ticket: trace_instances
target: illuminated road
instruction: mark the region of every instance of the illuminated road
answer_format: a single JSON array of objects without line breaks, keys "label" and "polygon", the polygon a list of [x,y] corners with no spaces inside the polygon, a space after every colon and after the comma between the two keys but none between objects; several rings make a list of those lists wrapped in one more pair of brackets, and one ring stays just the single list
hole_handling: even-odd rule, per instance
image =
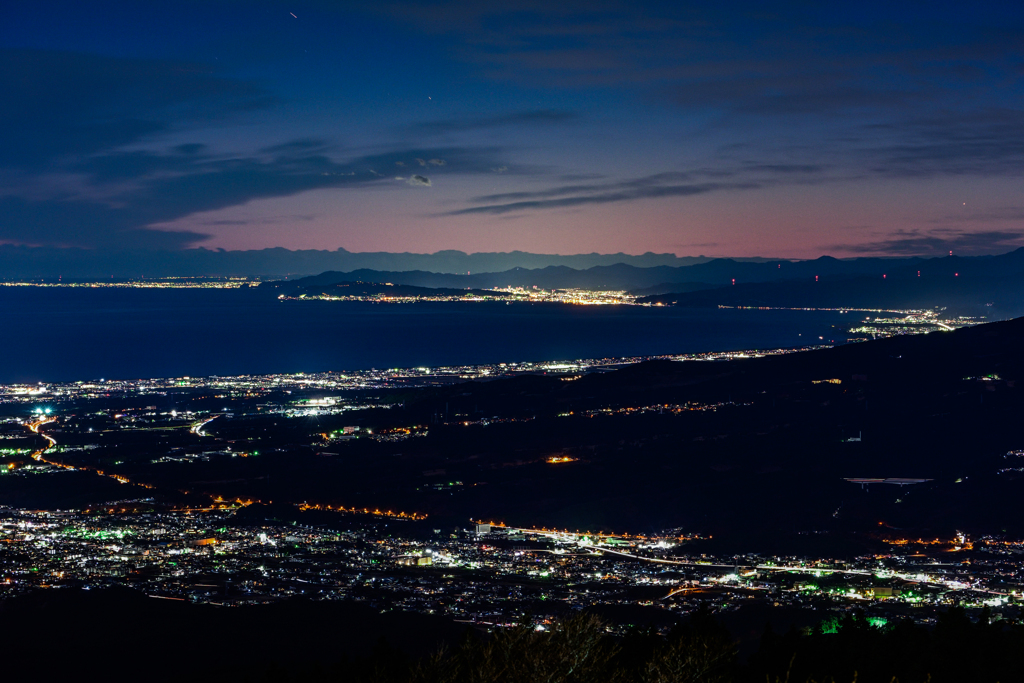
[{"label": "illuminated road", "polygon": [[[127,478],[121,475],[108,473],[98,469],[86,466],[76,467],[53,460],[45,459],[44,454],[58,445],[54,438],[39,430],[44,425],[56,422],[56,417],[48,417],[26,425],[30,431],[43,437],[48,442],[47,446],[32,453],[31,457],[35,460],[51,466],[71,471],[79,470],[84,471],[94,471],[97,475],[111,478],[123,484],[132,484]],[[151,489],[155,487],[149,485],[136,483],[135,485]]]},{"label": "illuminated road", "polygon": [[[938,578],[923,574],[909,574],[884,570],[878,571],[859,569],[845,569],[812,567],[797,565],[764,565],[718,564],[648,557],[613,549],[603,545],[594,545],[588,541],[581,541],[580,537],[591,538],[629,538],[628,535],[619,536],[540,529],[515,528],[492,523],[493,527],[507,530],[547,536],[559,541],[575,543],[593,554],[604,553],[640,561],[699,569],[737,569],[744,568],[767,572],[789,572],[809,574],[835,574],[857,576],[875,576],[900,580],[910,583],[934,586],[955,590],[968,590],[998,596],[1009,596],[1010,593],[983,588],[955,580]],[[664,599],[682,591],[682,587],[669,593]]]},{"label": "illuminated road", "polygon": [[[621,534],[583,532],[542,528],[524,528],[510,527],[501,522],[469,520],[475,524],[487,524],[493,527],[508,531],[515,531],[551,537],[556,540],[571,541],[577,541],[578,537],[582,536],[603,539],[611,539],[615,538],[628,539],[647,540],[646,536],[641,535]],[[680,536],[680,540],[692,540],[692,539]]]},{"label": "illuminated road", "polygon": [[203,430],[204,427],[211,422],[221,416],[219,413],[203,421],[193,424],[190,429],[191,433],[201,437],[209,436]]},{"label": "illuminated road", "polygon": [[346,513],[351,513],[371,515],[398,519],[419,520],[426,519],[428,515],[423,513],[397,511],[363,508],[347,508],[341,505],[337,505],[333,506],[316,503],[312,504],[308,503],[304,503],[298,506],[300,511],[313,510],[322,510]]},{"label": "illuminated road", "polygon": [[[58,445],[54,438],[39,429],[45,425],[56,422],[56,417],[47,417],[26,425],[31,431],[47,440],[47,445],[31,454],[32,459],[48,465],[71,471],[77,470],[93,472],[100,476],[111,478],[123,484],[129,484],[149,489],[156,489],[154,485],[130,481],[127,477],[88,466],[76,467],[45,458],[44,454]],[[353,513],[412,520],[426,520],[427,514],[387,510],[347,508],[343,506],[335,506],[304,503],[298,507],[303,511],[310,509],[325,510],[347,513]],[[218,495],[209,494],[214,500],[214,506],[199,508],[186,508],[201,511],[207,511],[215,509],[222,509],[228,505],[236,504],[244,507],[261,501],[257,499],[244,500],[239,498],[229,501]],[[202,432],[202,427],[221,415],[216,415],[202,422],[192,425],[190,431],[199,436],[209,436]],[[179,490],[188,495],[189,491]]]},{"label": "illuminated road", "polygon": [[30,431],[41,436],[48,441],[48,445],[43,448],[38,450],[30,455],[33,459],[50,465],[74,470],[74,468],[69,466],[45,460],[42,455],[57,445],[56,440],[44,433],[39,431],[43,425],[56,422],[56,417],[48,417],[27,425]]},{"label": "illuminated road", "polygon": [[[958,590],[967,590],[1008,597],[1009,593],[982,588],[956,581],[936,579],[920,574],[905,574],[894,572],[876,572],[868,570],[824,568],[787,565],[756,565],[751,568],[760,571],[774,571],[822,574],[839,574],[848,575],[871,576],[878,574],[884,578],[892,578],[914,583],[936,586]],[[713,568],[736,568],[743,565],[706,564],[684,561],[650,558],[601,547],[593,547],[595,551],[614,554],[632,559],[667,564],[688,566],[694,568],[708,567]]]},{"label": "illuminated road", "polygon": [[609,553],[633,559],[663,564],[680,565],[697,568],[720,568],[733,569],[738,565],[732,564],[713,564],[697,563],[690,561],[670,560],[658,558],[652,558],[628,553],[603,547],[592,547],[592,550],[604,553]]}]

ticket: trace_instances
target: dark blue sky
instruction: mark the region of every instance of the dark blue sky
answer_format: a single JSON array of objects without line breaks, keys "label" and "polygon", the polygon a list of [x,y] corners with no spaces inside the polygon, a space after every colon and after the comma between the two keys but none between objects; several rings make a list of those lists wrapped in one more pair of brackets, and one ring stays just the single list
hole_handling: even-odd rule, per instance
[{"label": "dark blue sky", "polygon": [[403,251],[668,252],[711,255],[812,257],[817,255],[995,253],[1024,244],[1024,7],[1015,3],[839,3],[399,2],[52,2],[6,3],[0,14],[0,72],[5,102],[0,109],[0,243],[127,250],[202,246],[241,249],[268,247]]}]

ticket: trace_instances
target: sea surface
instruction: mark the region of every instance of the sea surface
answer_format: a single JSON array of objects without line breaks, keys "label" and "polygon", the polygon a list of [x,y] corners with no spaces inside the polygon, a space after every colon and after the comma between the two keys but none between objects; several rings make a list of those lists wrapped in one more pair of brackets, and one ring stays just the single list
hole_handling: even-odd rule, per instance
[{"label": "sea surface", "polygon": [[316,301],[280,301],[256,289],[224,290],[0,287],[0,383],[303,372],[633,356],[728,350],[791,347],[846,340],[845,329],[865,317],[865,313],[832,311],[754,310],[472,302],[394,304]]}]

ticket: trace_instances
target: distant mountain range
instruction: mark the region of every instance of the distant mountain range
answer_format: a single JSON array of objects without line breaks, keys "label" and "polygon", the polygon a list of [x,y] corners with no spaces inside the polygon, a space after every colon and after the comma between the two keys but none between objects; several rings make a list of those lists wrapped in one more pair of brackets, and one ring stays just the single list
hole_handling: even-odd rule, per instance
[{"label": "distant mountain range", "polygon": [[719,305],[736,306],[890,308],[928,308],[944,306],[963,314],[983,315],[990,318],[1011,317],[1024,314],[1024,248],[1001,256],[966,258],[953,257],[885,263],[881,273],[829,273],[826,268],[812,276],[807,273],[807,264],[828,263],[825,259],[793,265],[791,271],[803,270],[802,277],[771,281],[745,282],[738,279],[736,284],[696,291],[692,287],[678,288],[668,284],[651,289],[658,293],[642,298],[642,302],[698,307]]},{"label": "distant mountain range", "polygon": [[5,279],[47,278],[52,279],[128,279],[165,277],[234,276],[273,278],[308,275],[330,270],[343,271],[374,269],[385,271],[406,271],[421,270],[438,273],[470,273],[503,271],[518,267],[534,269],[555,266],[582,269],[623,263],[642,268],[658,266],[683,266],[710,261],[705,257],[679,257],[674,254],[588,254],[566,255],[540,254],[518,251],[509,252],[469,253],[453,250],[440,251],[432,254],[378,252],[351,252],[344,249],[330,250],[292,250],[281,248],[230,251],[204,249],[135,251],[127,252],[73,248],[62,249],[0,245],[0,274]]},{"label": "distant mountain range", "polygon": [[1005,315],[1024,314],[1024,248],[996,256],[920,258],[867,258],[837,259],[826,255],[812,260],[787,260],[678,257],[672,254],[582,254],[565,256],[513,252],[468,254],[460,251],[444,251],[431,254],[272,249],[243,251],[219,251],[200,249],[124,253],[69,249],[46,249],[0,245],[0,276],[6,280],[45,278],[71,280],[180,276],[258,276],[276,280],[262,286],[276,294],[353,282],[382,283],[434,289],[473,290],[512,286],[558,289],[627,290],[652,302],[693,306],[729,305],[762,306],[869,307],[873,306],[906,307],[955,306],[972,310],[991,302]]},{"label": "distant mountain range", "polygon": [[[5,279],[134,279],[138,278],[244,276],[268,279],[297,278],[330,271],[353,274],[366,281],[368,273],[380,273],[394,283],[394,273],[402,273],[403,283],[424,286],[480,287],[518,284],[551,287],[575,286],[637,289],[661,287],[666,284],[697,283],[721,286],[732,282],[756,282],[795,279],[817,275],[874,275],[902,269],[916,269],[917,264],[947,264],[996,263],[1010,255],[942,258],[870,258],[838,259],[827,256],[812,260],[753,258],[712,258],[648,252],[640,255],[595,253],[570,255],[540,254],[519,251],[476,253],[448,250],[431,254],[313,250],[290,250],[282,248],[231,251],[203,249],[131,251],[49,248],[0,245],[0,275]],[[648,294],[671,291],[663,288]]]},{"label": "distant mountain range", "polygon": [[[560,266],[467,274],[438,273],[418,270],[401,272],[364,269],[347,272],[328,271],[315,276],[263,284],[269,288],[282,291],[307,291],[348,282],[372,282],[451,290],[484,289],[509,286],[536,287],[548,289],[582,288],[632,291],[652,303],[694,306],[711,306],[914,307],[948,306],[974,310],[991,303],[1001,315],[1015,315],[1024,312],[1024,248],[1000,256],[891,259],[865,258],[841,260],[826,256],[815,260],[756,262],[720,259],[684,266],[658,266],[642,268],[626,264],[593,267],[581,270]],[[979,311],[987,315],[997,311]]]},{"label": "distant mountain range", "polygon": [[328,271],[294,281],[306,285],[322,285],[345,281],[388,282],[426,287],[483,288],[510,286],[628,290],[643,294],[713,288],[733,284],[812,280],[816,278],[841,278],[872,277],[892,279],[908,279],[917,277],[918,271],[925,278],[964,276],[1007,277],[1024,276],[1024,247],[1013,252],[997,256],[890,259],[864,258],[842,260],[827,256],[805,261],[778,260],[754,262],[735,259],[716,259],[688,265],[640,267],[624,263],[577,269],[566,266],[548,266],[536,269],[516,268],[503,271],[472,273],[445,273],[419,270],[397,271],[364,268],[350,271]]}]

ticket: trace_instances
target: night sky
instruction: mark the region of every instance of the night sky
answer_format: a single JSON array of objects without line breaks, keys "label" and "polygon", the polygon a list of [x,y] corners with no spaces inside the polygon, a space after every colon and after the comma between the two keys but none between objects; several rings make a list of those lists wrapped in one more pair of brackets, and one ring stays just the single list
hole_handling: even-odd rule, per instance
[{"label": "night sky", "polygon": [[256,248],[271,247],[394,251],[669,252],[685,255],[796,257],[1006,252],[1024,242],[1024,3],[666,3],[542,1],[373,3],[290,1],[6,2],[0,13],[0,244],[105,249]]}]

